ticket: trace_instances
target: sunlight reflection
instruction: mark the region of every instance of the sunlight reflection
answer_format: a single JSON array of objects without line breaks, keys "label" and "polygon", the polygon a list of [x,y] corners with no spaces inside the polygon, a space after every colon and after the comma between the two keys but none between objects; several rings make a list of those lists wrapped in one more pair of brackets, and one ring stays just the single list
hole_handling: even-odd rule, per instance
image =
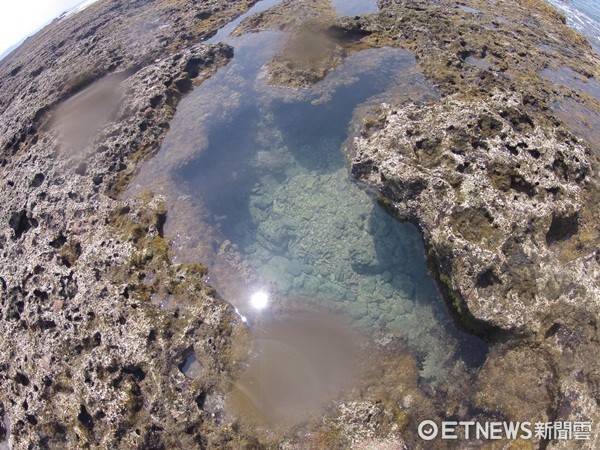
[{"label": "sunlight reflection", "polygon": [[269,298],[269,293],[262,291],[257,291],[251,296],[250,301],[253,308],[259,311],[263,310],[268,306]]}]

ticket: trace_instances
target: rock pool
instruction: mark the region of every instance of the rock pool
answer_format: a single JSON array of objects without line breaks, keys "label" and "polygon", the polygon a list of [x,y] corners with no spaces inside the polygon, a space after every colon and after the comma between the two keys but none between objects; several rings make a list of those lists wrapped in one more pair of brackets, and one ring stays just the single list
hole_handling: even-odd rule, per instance
[{"label": "rock pool", "polygon": [[49,126],[59,134],[62,142],[62,152],[71,155],[89,146],[100,129],[109,122],[115,120],[122,103],[122,91],[120,84],[131,75],[130,71],[111,73],[96,81],[80,92],[66,100],[57,107],[51,118]]},{"label": "rock pool", "polygon": [[340,16],[356,16],[361,14],[377,12],[379,10],[377,4],[376,0],[332,0],[332,4]]},{"label": "rock pool", "polygon": [[[333,356],[344,339],[339,327],[368,336],[385,332],[400,336],[418,358],[422,383],[436,385],[462,375],[484,360],[487,346],[475,337],[458,331],[426,267],[422,237],[413,225],[398,222],[383,209],[372,196],[350,178],[342,149],[345,141],[352,138],[354,109],[374,107],[385,100],[391,88],[414,101],[424,101],[438,94],[415,69],[414,55],[401,49],[374,49],[351,53],[340,67],[309,88],[295,89],[271,85],[265,67],[285,42],[286,33],[262,32],[229,40],[236,50],[232,62],[192,92],[181,103],[160,152],[144,165],[130,189],[131,196],[149,189],[164,195],[170,208],[165,231],[173,240],[177,260],[201,261],[209,267],[210,282],[221,295],[236,307],[242,320],[249,322],[255,342],[270,342],[251,358],[248,371],[237,383],[234,395],[245,399],[240,409],[247,409],[248,399],[265,419],[281,418],[285,409],[295,418],[304,407],[320,404],[312,397],[301,393],[310,391],[323,398],[323,380],[332,378],[322,372],[315,384],[302,385],[297,394],[268,396],[269,386],[281,392],[292,392],[293,377],[282,384],[274,383],[283,352],[308,372]],[[306,333],[323,335],[322,346],[309,345],[295,333],[284,333],[285,323],[295,330],[307,323]],[[340,376],[340,383],[325,386],[332,399],[348,380]],[[307,320],[302,314],[320,315],[319,310],[332,320]],[[354,361],[365,360],[360,346],[352,347]],[[278,398],[264,410],[258,398]],[[260,308],[253,307],[252,298],[261,297]],[[349,355],[351,349],[341,346],[338,354]],[[346,367],[349,358],[342,358],[337,367]]]}]

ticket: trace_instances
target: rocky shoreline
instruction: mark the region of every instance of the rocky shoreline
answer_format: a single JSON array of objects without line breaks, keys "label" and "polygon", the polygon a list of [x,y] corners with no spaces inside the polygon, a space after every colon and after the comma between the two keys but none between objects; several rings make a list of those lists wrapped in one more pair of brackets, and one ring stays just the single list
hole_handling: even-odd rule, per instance
[{"label": "rocky shoreline", "polygon": [[[129,3],[100,2],[82,13],[53,24],[25,43],[2,64],[2,170],[5,181],[0,189],[3,201],[1,249],[2,345],[0,383],[2,408],[9,419],[11,448],[108,448],[207,447],[223,441],[227,431],[214,428],[206,418],[220,409],[220,398],[208,396],[225,381],[221,374],[228,366],[230,342],[234,324],[232,309],[204,282],[205,271],[200,265],[172,265],[162,231],[166,213],[160,199],[116,200],[141,158],[158,149],[180,97],[231,59],[232,49],[225,45],[195,45],[251,6],[245,2],[189,4],[185,2]],[[60,136],[50,125],[54,105],[114,70],[136,72],[125,82],[123,98],[116,121],[109,121],[90,144],[73,154],[62,153]],[[147,301],[152,285],[143,274],[148,267],[162,274],[154,282],[187,299],[188,311],[175,315],[161,311]],[[192,353],[205,367],[202,381],[187,378],[180,369]],[[147,32],[148,39],[138,41],[132,20]]]},{"label": "rocky shoreline", "polygon": [[[599,98],[565,86],[550,86],[535,74],[545,67],[564,64],[583,74],[593,86],[598,75],[598,56],[576,36],[564,40],[564,47],[532,59],[530,45],[551,45],[555,34],[569,35],[554,12],[542,5],[524,1],[538,26],[526,29],[537,38],[530,40],[502,28],[512,23],[527,22],[518,8],[510,13],[499,6],[493,11],[509,21],[491,21],[492,29],[480,28],[482,36],[463,33],[474,15],[482,20],[487,14],[483,4],[472,3],[480,12],[458,12],[457,36],[417,50],[422,71],[434,78],[443,94],[439,100],[425,105],[390,103],[382,106],[346,149],[353,158],[352,173],[378,191],[383,204],[397,217],[417,224],[424,234],[430,263],[449,302],[467,327],[488,337],[494,345],[478,376],[473,403],[483,409],[517,421],[529,416],[542,421],[598,421],[599,384],[598,349],[596,345],[600,275],[599,226],[593,212],[599,199],[597,131],[586,141],[578,138],[569,130],[570,123],[554,117],[552,105],[564,97],[576,99],[597,113]],[[473,64],[473,57],[489,61],[485,66]],[[444,71],[441,66],[459,68],[459,72]],[[557,449],[562,443],[540,443]],[[455,45],[454,51],[440,50]],[[417,14],[427,15],[427,8]]]},{"label": "rocky shoreline", "polygon": [[[0,63],[0,132],[1,210],[0,258],[0,412],[10,427],[0,426],[0,443],[10,435],[11,448],[260,448],[262,443],[224,418],[224,391],[244,354],[245,328],[236,323],[234,312],[205,282],[206,270],[201,264],[174,264],[163,230],[167,212],[162,199],[149,193],[127,201],[120,196],[143,160],[158,150],[181,97],[231,60],[232,47],[200,43],[250,7],[254,1],[162,1],[110,2],[102,0],[78,14],[52,23]],[[390,45],[415,52],[419,70],[435,84],[441,98],[417,104],[391,91],[385,104],[357,111],[353,124],[355,131],[345,146],[353,175],[379,194],[381,203],[398,218],[416,223],[425,238],[429,264],[450,305],[467,329],[488,339],[493,347],[478,374],[469,402],[480,417],[538,421],[600,421],[600,351],[598,329],[600,289],[600,224],[594,210],[600,198],[598,131],[582,137],[571,115],[559,117],[560,106],[571,101],[592,120],[600,114],[600,99],[568,80],[561,84],[539,75],[545,69],[558,70],[566,66],[587,86],[600,79],[599,59],[584,39],[564,25],[564,17],[540,1],[496,2],[469,0],[468,8],[446,0],[380,1],[380,13],[340,19],[326,0],[288,2],[242,22],[236,34],[276,28],[291,32],[290,42],[270,64],[271,84],[301,86],[319,81],[353,51]],[[322,421],[317,444],[334,448],[353,443],[421,446],[408,425],[420,414],[445,415],[418,389],[414,361],[401,361],[409,381],[397,381],[393,368],[382,368],[381,379],[397,384],[405,406],[373,400],[382,393],[369,393],[371,400],[340,405]],[[110,72],[132,71],[122,85],[123,98],[114,121],[108,121],[85,148],[73,154],[61,151],[61,136],[52,126],[52,115],[59,104]],[[173,310],[159,309],[149,301],[153,294],[167,292],[180,306]],[[296,53],[305,40],[308,18],[316,52],[300,59]],[[182,369],[193,355],[202,372],[193,378]],[[541,448],[568,448],[563,441],[535,442]],[[409,397],[424,405],[410,420]]]}]

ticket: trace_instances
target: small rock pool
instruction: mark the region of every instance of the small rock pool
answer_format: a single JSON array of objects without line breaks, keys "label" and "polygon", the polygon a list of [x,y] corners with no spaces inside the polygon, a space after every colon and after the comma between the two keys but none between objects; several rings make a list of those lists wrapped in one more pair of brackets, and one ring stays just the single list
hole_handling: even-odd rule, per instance
[{"label": "small rock pool", "polygon": [[343,17],[346,16],[355,16],[368,13],[373,13],[379,10],[376,0],[332,0],[332,4],[338,14]]},{"label": "small rock pool", "polygon": [[434,386],[463,375],[484,360],[487,349],[482,341],[457,329],[427,269],[421,235],[414,226],[394,220],[363,187],[351,180],[342,148],[360,123],[354,111],[384,102],[388,95],[402,95],[419,102],[436,96],[435,90],[416,70],[412,53],[390,48],[364,50],[350,54],[342,65],[310,88],[295,89],[269,84],[268,64],[285,43],[287,36],[281,32],[261,32],[229,40],[236,50],[232,61],[181,101],[161,150],[142,167],[128,195],[151,190],[166,197],[169,210],[165,233],[173,239],[177,261],[200,261],[208,266],[211,285],[238,310],[240,319],[249,323],[254,349],[246,373],[233,383],[232,410],[263,418],[267,422],[301,420],[352,383],[353,369],[368,358],[360,339],[392,334],[403,339],[419,361],[421,383]]}]

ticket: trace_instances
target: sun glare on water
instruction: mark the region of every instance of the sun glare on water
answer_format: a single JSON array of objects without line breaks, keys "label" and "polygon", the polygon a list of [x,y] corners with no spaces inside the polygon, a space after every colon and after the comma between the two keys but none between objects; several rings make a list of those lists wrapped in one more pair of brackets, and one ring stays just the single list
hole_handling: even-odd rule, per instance
[{"label": "sun glare on water", "polygon": [[262,291],[258,291],[253,294],[250,299],[250,302],[253,308],[259,311],[264,309],[267,307],[269,299],[269,294],[266,292]]}]

